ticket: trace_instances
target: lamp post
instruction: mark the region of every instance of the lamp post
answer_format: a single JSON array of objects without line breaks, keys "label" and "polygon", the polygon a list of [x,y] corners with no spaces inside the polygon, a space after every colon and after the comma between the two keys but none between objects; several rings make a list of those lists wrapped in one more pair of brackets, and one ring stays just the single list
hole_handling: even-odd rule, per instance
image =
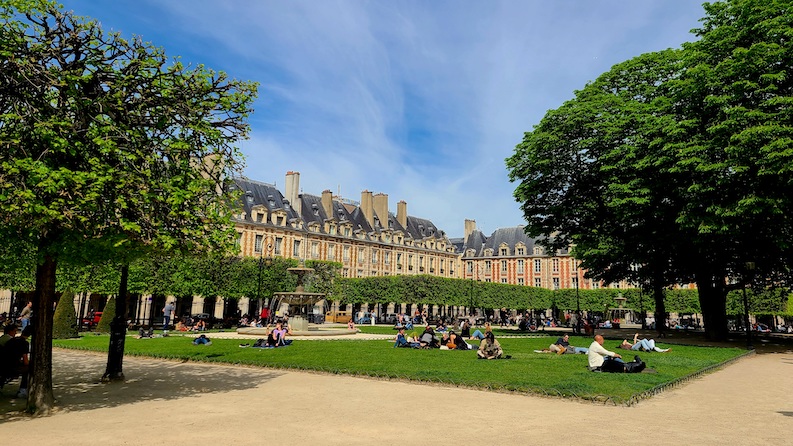
[{"label": "lamp post", "polygon": [[[258,263],[257,297],[258,306],[261,306],[261,294],[263,269],[265,265],[270,266],[272,263],[272,252],[274,248],[273,244],[272,237],[268,235],[263,238],[263,246],[261,246],[260,257]],[[265,251],[267,252],[267,258],[264,257]]]},{"label": "lamp post", "polygon": [[640,284],[640,307],[641,325],[643,330],[647,329],[646,328],[646,316],[644,312],[643,305],[643,285]]},{"label": "lamp post", "polygon": [[576,314],[576,323],[574,328],[574,332],[579,335],[581,334],[582,317],[581,313],[580,304],[579,281],[579,264],[577,260],[573,259],[575,270],[574,282],[575,286],[577,307]]},{"label": "lamp post", "polygon": [[[746,277],[744,277],[743,295],[744,311],[744,322],[746,330],[746,335],[747,349],[753,349],[752,337],[751,332],[751,327],[749,319],[749,307],[747,295],[746,290]],[[745,267],[746,271],[749,281],[749,285],[751,286],[753,278],[755,267],[755,262],[746,262]]]}]

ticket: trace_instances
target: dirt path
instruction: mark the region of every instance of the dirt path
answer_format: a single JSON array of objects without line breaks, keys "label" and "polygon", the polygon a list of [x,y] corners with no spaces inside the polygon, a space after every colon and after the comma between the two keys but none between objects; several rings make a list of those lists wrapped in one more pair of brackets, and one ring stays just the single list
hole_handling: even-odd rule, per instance
[{"label": "dirt path", "polygon": [[[162,443],[228,445],[268,444],[303,445],[329,444],[359,445],[412,443],[420,441],[453,445],[470,444],[568,443],[577,438],[576,444],[608,444],[609,440],[625,444],[790,444],[793,430],[793,400],[788,393],[793,386],[793,353],[756,355],[630,408],[605,406],[563,400],[339,376],[190,363],[165,362],[129,357],[124,360],[127,382],[107,385],[94,383],[104,370],[104,355],[56,350],[54,356],[55,392],[61,408],[51,417],[32,419],[4,412],[22,403],[9,399],[16,385],[6,388],[0,398],[0,437],[17,438],[31,445],[133,445]],[[430,422],[417,421],[424,405],[439,414],[452,413],[451,419],[441,416]],[[643,426],[632,436],[619,435],[632,423]],[[566,419],[579,422],[575,433],[561,422]]]}]

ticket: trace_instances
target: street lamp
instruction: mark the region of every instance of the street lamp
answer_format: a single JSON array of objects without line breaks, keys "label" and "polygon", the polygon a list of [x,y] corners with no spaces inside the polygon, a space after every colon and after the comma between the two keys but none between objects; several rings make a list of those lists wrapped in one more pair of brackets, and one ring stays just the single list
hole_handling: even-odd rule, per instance
[{"label": "street lamp", "polygon": [[646,328],[646,315],[643,308],[643,284],[640,284],[640,313],[642,322],[641,323],[642,329],[645,330]]},{"label": "street lamp", "polygon": [[[263,240],[263,246],[261,246],[260,257],[258,263],[257,297],[257,312],[260,308],[261,304],[261,296],[262,280],[263,270],[265,265],[270,266],[272,263],[272,252],[274,248],[273,241],[271,236],[265,236]],[[267,253],[267,258],[264,257],[265,249]]]},{"label": "street lamp", "polygon": [[576,299],[577,306],[576,315],[576,323],[574,329],[574,333],[581,335],[581,329],[582,319],[580,305],[579,280],[579,264],[577,260],[573,258],[573,263],[575,268],[574,285],[575,283]]},{"label": "street lamp", "polygon": [[749,307],[747,295],[746,290],[746,277],[748,274],[749,283],[750,287],[752,283],[755,267],[755,262],[746,262],[745,265],[746,272],[745,274],[743,287],[744,315],[744,322],[746,330],[746,335],[747,349],[754,349],[752,341],[751,328],[749,320]]}]

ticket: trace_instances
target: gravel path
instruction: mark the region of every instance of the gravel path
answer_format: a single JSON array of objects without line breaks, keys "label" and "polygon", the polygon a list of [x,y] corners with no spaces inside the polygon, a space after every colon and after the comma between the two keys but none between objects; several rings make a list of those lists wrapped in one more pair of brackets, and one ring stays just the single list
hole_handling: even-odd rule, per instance
[{"label": "gravel path", "polygon": [[[32,419],[13,412],[22,402],[10,398],[17,386],[7,387],[0,398],[0,436],[35,445],[135,445],[160,443],[230,445],[276,444],[301,445],[359,445],[413,443],[471,444],[568,443],[600,445],[613,441],[623,444],[727,444],[731,445],[792,444],[793,402],[788,392],[793,386],[793,352],[755,355],[631,407],[615,407],[565,400],[321,374],[193,363],[167,362],[143,358],[125,357],[126,383],[98,384],[106,359],[105,355],[59,350],[54,351],[54,380],[59,409],[50,417]],[[436,414],[431,421],[418,421],[426,406]]]}]

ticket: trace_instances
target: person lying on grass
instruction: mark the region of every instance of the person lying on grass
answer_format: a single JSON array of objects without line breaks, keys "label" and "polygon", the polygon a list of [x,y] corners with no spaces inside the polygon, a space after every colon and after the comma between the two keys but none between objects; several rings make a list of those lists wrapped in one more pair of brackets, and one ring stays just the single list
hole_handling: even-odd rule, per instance
[{"label": "person lying on grass", "polygon": [[632,343],[627,340],[623,340],[619,348],[628,350],[654,352],[659,352],[663,353],[671,351],[671,348],[663,349],[656,347],[654,339],[638,339],[638,333],[635,333]]},{"label": "person lying on grass", "polygon": [[551,344],[548,348],[537,352],[546,353],[555,353],[559,355],[567,353],[568,354],[588,354],[588,348],[570,346],[568,334],[564,334],[563,336],[558,338],[555,343]]},{"label": "person lying on grass", "polygon": [[479,330],[477,329],[469,338],[469,340],[473,339],[484,340],[487,333],[492,332],[492,328],[491,324],[489,322],[485,323],[485,333],[483,333]]}]

